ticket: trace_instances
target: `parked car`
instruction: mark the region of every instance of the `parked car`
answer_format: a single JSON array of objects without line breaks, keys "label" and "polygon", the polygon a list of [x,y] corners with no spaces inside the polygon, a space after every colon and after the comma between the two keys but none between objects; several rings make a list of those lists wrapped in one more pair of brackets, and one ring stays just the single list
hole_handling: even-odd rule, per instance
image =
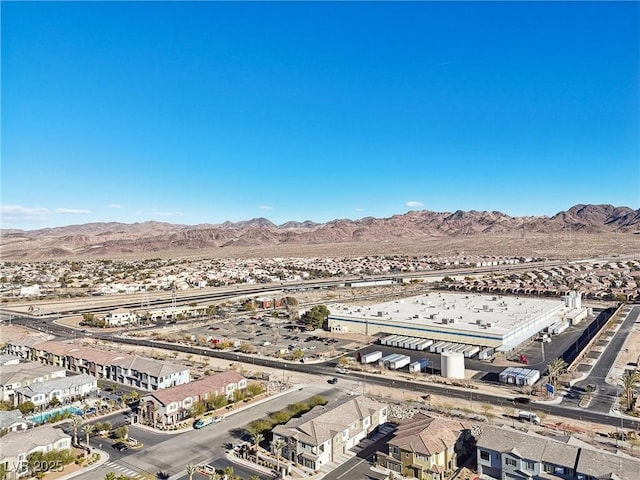
[{"label": "parked car", "polygon": [[334,378],[329,379],[328,382],[330,384],[337,384],[338,382],[338,378],[334,377]]},{"label": "parked car", "polygon": [[127,450],[129,448],[125,443],[121,442],[117,442],[112,445],[114,449],[115,449],[120,452]]}]

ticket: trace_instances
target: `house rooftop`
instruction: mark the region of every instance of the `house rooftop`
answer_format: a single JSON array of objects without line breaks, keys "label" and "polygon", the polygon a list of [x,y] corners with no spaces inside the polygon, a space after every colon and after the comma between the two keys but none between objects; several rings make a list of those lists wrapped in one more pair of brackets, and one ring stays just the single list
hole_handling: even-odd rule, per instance
[{"label": "house rooftop", "polygon": [[7,429],[16,424],[23,423],[27,422],[23,415],[19,410],[15,409],[15,410],[6,411],[0,410],[0,430]]},{"label": "house rooftop", "polygon": [[470,427],[460,422],[437,417],[431,417],[421,414],[417,414],[407,421],[401,424],[396,431],[393,437],[388,443],[403,450],[428,455],[433,455],[443,451],[455,445],[462,431],[470,429]]},{"label": "house rooftop", "polygon": [[15,391],[29,397],[38,394],[48,394],[55,390],[65,390],[93,383],[94,385],[98,382],[95,377],[85,374],[81,374],[75,376],[60,378],[58,378],[43,382],[36,382],[29,385],[28,386],[15,389]]},{"label": "house rooftop", "polygon": [[72,438],[59,429],[47,425],[19,432],[10,432],[2,438],[2,449],[0,453],[0,458],[15,457],[21,454],[28,453],[39,447],[44,447],[53,444],[61,439]]},{"label": "house rooftop", "polygon": [[8,385],[28,381],[58,372],[62,372],[64,377],[66,375],[66,371],[64,367],[45,365],[38,362],[26,362],[18,364],[4,365],[0,368],[0,385]]},{"label": "house rooftop", "polygon": [[230,384],[236,384],[246,378],[236,372],[230,371],[203,377],[190,383],[155,391],[148,394],[158,400],[162,405],[166,406],[174,402],[179,402],[190,397],[202,397],[204,394],[216,392],[219,394],[225,393],[226,386]]},{"label": "house rooftop", "polygon": [[327,441],[337,433],[343,431],[354,422],[370,416],[374,413],[386,407],[386,404],[371,400],[363,396],[341,399],[332,405],[318,406],[299,418],[294,418],[284,425],[275,426],[273,432],[288,437],[292,436],[305,443],[312,445],[319,445]]}]

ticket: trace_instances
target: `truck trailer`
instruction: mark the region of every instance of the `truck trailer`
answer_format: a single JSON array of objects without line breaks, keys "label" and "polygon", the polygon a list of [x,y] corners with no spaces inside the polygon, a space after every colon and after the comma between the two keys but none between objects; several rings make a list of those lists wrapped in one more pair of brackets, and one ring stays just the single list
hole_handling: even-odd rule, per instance
[{"label": "truck trailer", "polygon": [[367,353],[362,355],[361,358],[361,363],[363,364],[367,364],[375,362],[381,359],[383,355],[381,351],[375,351],[373,352]]},{"label": "truck trailer", "polygon": [[406,366],[411,362],[411,358],[407,355],[403,355],[398,358],[389,361],[389,369],[396,370],[397,370]]}]

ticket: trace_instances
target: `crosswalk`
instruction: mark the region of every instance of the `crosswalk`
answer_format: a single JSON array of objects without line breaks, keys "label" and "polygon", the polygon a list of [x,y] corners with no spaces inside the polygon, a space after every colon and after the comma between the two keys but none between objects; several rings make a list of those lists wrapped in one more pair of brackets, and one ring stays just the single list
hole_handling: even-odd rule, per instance
[{"label": "crosswalk", "polygon": [[142,479],[144,478],[141,474],[116,463],[111,461],[106,461],[104,467],[111,470],[111,469],[116,471],[116,473],[120,473],[132,478],[137,479]]}]

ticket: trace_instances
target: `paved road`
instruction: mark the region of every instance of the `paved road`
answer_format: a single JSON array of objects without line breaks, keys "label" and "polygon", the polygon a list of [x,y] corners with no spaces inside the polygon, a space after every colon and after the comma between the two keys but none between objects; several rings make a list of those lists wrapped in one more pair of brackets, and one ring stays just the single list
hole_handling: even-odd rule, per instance
[{"label": "paved road", "polygon": [[[188,430],[183,433],[172,435],[156,434],[135,426],[130,426],[130,435],[145,444],[141,450],[129,450],[121,453],[103,444],[103,449],[107,450],[111,457],[109,463],[75,478],[82,480],[93,480],[104,477],[108,471],[121,471],[125,469],[142,474],[157,475],[160,471],[172,475],[181,474],[188,463],[197,464],[211,463],[222,469],[226,464],[225,451],[240,440],[244,432],[244,428],[249,422],[285,407],[291,403],[305,400],[314,395],[321,395],[330,400],[338,398],[345,395],[344,391],[322,383],[318,383],[290,393],[285,396],[271,399],[242,411],[229,414],[222,422],[201,430]],[[92,446],[96,446],[100,439],[92,439]]]},{"label": "paved road", "polygon": [[607,384],[606,379],[614,365],[618,354],[622,349],[629,334],[632,330],[640,315],[640,306],[634,306],[624,319],[615,334],[608,342],[604,351],[600,353],[599,358],[593,366],[587,378],[574,384],[564,397],[563,404],[570,407],[579,408],[580,399],[585,392],[588,385],[593,385],[596,389],[588,407],[589,411],[608,413],[616,406],[617,398],[622,388],[617,385]]}]

